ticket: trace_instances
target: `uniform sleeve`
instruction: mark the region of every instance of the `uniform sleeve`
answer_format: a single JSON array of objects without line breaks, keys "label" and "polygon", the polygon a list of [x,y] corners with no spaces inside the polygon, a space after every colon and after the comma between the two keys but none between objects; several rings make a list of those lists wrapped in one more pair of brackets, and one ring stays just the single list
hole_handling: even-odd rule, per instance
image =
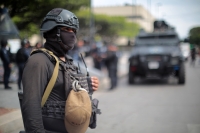
[{"label": "uniform sleeve", "polygon": [[38,53],[31,56],[30,57],[27,62],[24,69],[22,78],[23,90],[22,110],[26,131],[26,132],[30,133],[34,132],[35,133],[45,133],[45,132],[42,119],[41,102],[42,97],[45,89],[51,76],[53,71],[50,69],[54,66],[53,65],[50,61],[45,55],[41,53]]},{"label": "uniform sleeve", "polygon": [[5,50],[7,49],[2,49],[1,52],[1,56],[2,60],[5,64],[9,64],[10,62],[9,56],[8,55],[8,51]]}]

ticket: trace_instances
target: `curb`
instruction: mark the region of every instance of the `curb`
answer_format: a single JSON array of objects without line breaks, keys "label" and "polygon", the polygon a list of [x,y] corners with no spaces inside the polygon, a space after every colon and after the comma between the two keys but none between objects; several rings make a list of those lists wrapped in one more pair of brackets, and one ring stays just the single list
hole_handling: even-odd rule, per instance
[{"label": "curb", "polygon": [[21,114],[21,110],[20,109],[16,109],[18,110],[15,110],[1,116],[0,117],[0,133],[9,133],[13,131],[16,131],[16,129],[22,128],[23,131],[23,123]]}]

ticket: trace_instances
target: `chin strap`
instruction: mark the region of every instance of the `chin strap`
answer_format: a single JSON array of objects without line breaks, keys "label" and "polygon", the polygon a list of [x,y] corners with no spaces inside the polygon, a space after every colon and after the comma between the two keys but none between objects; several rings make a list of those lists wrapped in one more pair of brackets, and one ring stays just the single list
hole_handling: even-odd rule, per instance
[{"label": "chin strap", "polygon": [[60,28],[58,26],[57,31],[57,35],[56,33],[57,37],[57,41],[60,43],[62,43],[62,41],[60,37]]},{"label": "chin strap", "polygon": [[[57,40],[59,44],[64,46],[64,45],[61,39],[60,34],[60,30],[61,30],[58,26],[57,29],[57,35],[56,33],[57,37]],[[62,47],[62,46],[61,45],[61,47]]]}]

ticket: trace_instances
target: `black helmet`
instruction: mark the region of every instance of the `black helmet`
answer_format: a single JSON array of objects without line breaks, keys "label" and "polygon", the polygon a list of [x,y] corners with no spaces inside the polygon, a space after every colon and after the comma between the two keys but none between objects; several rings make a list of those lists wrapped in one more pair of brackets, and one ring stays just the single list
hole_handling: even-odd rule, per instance
[{"label": "black helmet", "polygon": [[65,9],[60,8],[57,8],[53,9],[49,12],[47,14],[43,20],[42,25],[41,23],[40,31],[45,32],[49,31],[56,27],[57,26],[64,26],[68,27],[73,28],[77,31],[79,28],[79,22],[77,17],[71,12]]},{"label": "black helmet", "polygon": [[1,42],[1,46],[4,47],[8,44],[8,43],[7,39],[2,39]]},{"label": "black helmet", "polygon": [[29,40],[28,39],[24,39],[22,40],[21,41],[21,46],[25,46],[24,45],[29,43],[30,44]]}]

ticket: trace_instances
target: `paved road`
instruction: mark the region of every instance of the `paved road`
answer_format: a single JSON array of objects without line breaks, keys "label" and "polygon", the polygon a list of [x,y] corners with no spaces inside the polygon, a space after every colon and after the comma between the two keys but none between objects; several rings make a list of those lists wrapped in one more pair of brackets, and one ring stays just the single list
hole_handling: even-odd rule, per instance
[{"label": "paved road", "polygon": [[[88,129],[87,133],[200,133],[200,70],[200,66],[192,67],[187,63],[186,66],[186,85],[177,85],[175,79],[170,79],[167,83],[166,81],[152,80],[147,80],[139,81],[134,85],[128,85],[126,77],[120,79],[118,88],[112,91],[108,91],[106,88],[102,89],[95,93],[94,92],[94,97],[98,98],[100,101],[99,107],[101,108],[102,114],[98,116],[98,125],[96,129]],[[16,99],[17,95],[16,94],[18,90],[15,89],[11,91],[7,91],[5,92],[11,96],[9,97],[4,96],[5,100],[7,99],[14,99],[10,103],[10,105],[3,105],[6,107],[18,107],[19,105]],[[0,85],[0,91],[4,91],[2,87]],[[1,99],[0,105],[3,104]],[[0,92],[0,99],[2,96]],[[20,131],[18,129],[16,132]]]},{"label": "paved road", "polygon": [[117,89],[109,92],[105,90],[106,91],[99,92],[98,97],[100,101],[100,107],[103,113],[98,116],[98,126],[95,130],[89,129],[87,133],[200,133],[200,66],[194,67],[190,67],[189,64],[186,64],[186,72],[187,76],[186,79],[187,80],[185,85],[176,85],[177,80],[171,79],[167,82],[166,81],[152,80],[146,80],[140,81],[134,85],[127,85],[127,78],[124,78],[121,80]]}]

